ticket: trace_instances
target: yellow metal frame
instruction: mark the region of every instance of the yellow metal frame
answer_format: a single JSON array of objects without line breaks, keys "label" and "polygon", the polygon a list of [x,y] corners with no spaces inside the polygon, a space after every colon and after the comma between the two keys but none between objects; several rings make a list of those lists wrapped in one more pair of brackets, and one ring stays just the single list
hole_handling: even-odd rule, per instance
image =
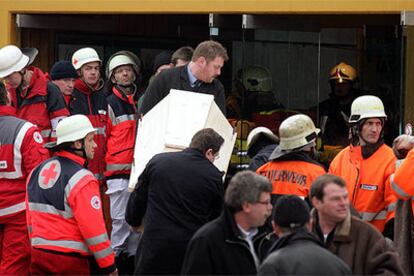
[{"label": "yellow metal frame", "polygon": [[[144,14],[155,13],[159,14],[208,13],[237,14],[254,14],[258,13],[265,14],[399,14],[403,11],[414,11],[414,0],[288,0],[174,0],[0,0],[0,47],[10,43],[20,45],[19,37],[15,23],[16,14]],[[411,78],[406,83],[406,107],[405,118],[408,122],[414,115],[414,110],[407,108],[407,104],[414,98],[414,84]],[[406,58],[407,73],[414,71],[413,55],[410,51]],[[407,41],[410,49],[414,46],[413,35]]]},{"label": "yellow metal frame", "polygon": [[210,0],[206,1],[196,0],[86,0],[0,0],[0,46],[11,43],[16,43],[17,36],[14,24],[15,14],[21,13],[25,14],[44,14],[48,13],[57,14],[116,14],[163,13],[275,13],[291,14],[320,13],[326,14],[345,13],[353,14],[364,13],[382,14],[399,13],[404,10],[414,10],[414,0],[408,0],[297,0]]}]

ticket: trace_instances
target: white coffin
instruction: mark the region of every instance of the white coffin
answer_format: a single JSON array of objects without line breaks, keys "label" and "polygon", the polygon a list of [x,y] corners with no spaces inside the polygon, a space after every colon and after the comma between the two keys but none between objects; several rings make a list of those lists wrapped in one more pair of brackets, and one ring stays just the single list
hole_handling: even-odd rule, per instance
[{"label": "white coffin", "polygon": [[138,180],[138,178],[145,168],[149,160],[155,155],[162,152],[173,151],[178,151],[188,147],[194,134],[201,129],[206,128],[212,128],[223,137],[225,141],[219,152],[220,159],[215,160],[214,165],[221,171],[226,173],[236,139],[236,134],[219,108],[214,101],[214,96],[210,95],[179,90],[171,89],[169,94],[155,106],[140,120],[139,120],[134,152],[134,158],[129,185],[129,191],[133,190]]}]

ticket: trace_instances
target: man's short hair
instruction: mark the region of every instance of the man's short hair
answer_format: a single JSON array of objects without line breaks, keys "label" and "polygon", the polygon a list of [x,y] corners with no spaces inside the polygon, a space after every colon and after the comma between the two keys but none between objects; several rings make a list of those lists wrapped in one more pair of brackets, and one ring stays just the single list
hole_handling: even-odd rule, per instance
[{"label": "man's short hair", "polygon": [[178,49],[173,53],[171,58],[171,62],[175,65],[177,64],[177,60],[179,59],[183,60],[187,62],[190,62],[192,58],[194,50],[192,47],[188,46],[183,46]]},{"label": "man's short hair", "polygon": [[233,176],[226,190],[225,195],[225,201],[228,206],[233,213],[237,212],[241,210],[244,203],[255,203],[260,201],[261,194],[265,192],[270,194],[272,191],[272,185],[268,179],[251,171],[246,170],[246,171],[239,172]]},{"label": "man's short hair", "polygon": [[345,181],[340,177],[330,174],[325,174],[320,176],[312,183],[310,191],[310,196],[311,200],[314,197],[319,200],[322,201],[324,196],[324,188],[329,184],[335,184],[341,187],[345,188],[346,186]]},{"label": "man's short hair", "polygon": [[296,195],[284,195],[279,197],[274,206],[273,212],[272,219],[278,226],[291,229],[299,228],[306,224],[310,219],[310,211],[307,203]]},{"label": "man's short hair", "polygon": [[226,61],[230,58],[228,58],[227,50],[218,42],[212,40],[208,40],[208,41],[201,42],[195,49],[192,57],[192,61],[195,62],[198,58],[203,57],[205,58],[207,62],[214,60],[217,57],[222,57],[224,61]]},{"label": "man's short hair", "polygon": [[2,105],[3,106],[8,104],[8,93],[5,86],[3,82],[0,81],[0,105]]},{"label": "man's short hair", "polygon": [[193,136],[189,147],[198,150],[204,154],[205,154],[208,149],[212,149],[213,153],[214,154],[218,152],[219,152],[220,148],[223,144],[224,143],[224,139],[215,131],[211,128],[206,128],[199,131]]}]

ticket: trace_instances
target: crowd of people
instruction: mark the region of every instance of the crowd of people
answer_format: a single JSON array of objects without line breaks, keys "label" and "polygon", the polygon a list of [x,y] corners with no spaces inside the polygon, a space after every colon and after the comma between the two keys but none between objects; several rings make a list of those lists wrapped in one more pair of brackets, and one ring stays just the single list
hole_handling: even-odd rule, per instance
[{"label": "crowd of people", "polygon": [[[177,89],[213,95],[218,108],[226,115],[226,102],[223,84],[217,79],[228,57],[226,49],[220,43],[210,40],[200,43],[195,49],[185,46],[173,53],[161,52],[154,61],[153,75],[145,92],[140,89],[142,61],[131,51],[119,51],[112,55],[105,64],[93,48],[81,48],[74,53],[70,61],[57,61],[48,74],[32,65],[38,50],[8,45],[0,50],[0,274],[15,275],[33,274],[38,275],[61,274],[86,275],[90,274],[127,275],[135,274],[210,275],[327,275],[378,274],[397,275],[413,273],[412,247],[400,242],[403,237],[411,241],[414,235],[401,225],[402,210],[412,221],[413,215],[411,201],[414,194],[410,176],[414,169],[414,138],[406,134],[396,138],[392,148],[384,143],[384,126],[388,117],[381,99],[372,95],[360,95],[351,88],[357,74],[348,64],[341,63],[330,73],[331,84],[335,95],[345,101],[344,112],[325,102],[320,107],[326,115],[320,130],[307,114],[290,115],[278,126],[278,136],[265,126],[252,130],[247,138],[248,153],[252,160],[248,170],[237,172],[225,186],[223,174],[214,164],[225,140],[213,128],[204,128],[195,133],[188,148],[181,151],[156,154],[147,164],[132,192],[127,191],[133,160],[138,118],[146,114],[173,89]],[[327,167],[318,162],[318,139],[333,129],[329,126],[334,112],[341,112],[340,119],[346,129],[333,133],[348,137],[336,142],[347,143]],[[105,70],[106,81],[101,74]]]}]

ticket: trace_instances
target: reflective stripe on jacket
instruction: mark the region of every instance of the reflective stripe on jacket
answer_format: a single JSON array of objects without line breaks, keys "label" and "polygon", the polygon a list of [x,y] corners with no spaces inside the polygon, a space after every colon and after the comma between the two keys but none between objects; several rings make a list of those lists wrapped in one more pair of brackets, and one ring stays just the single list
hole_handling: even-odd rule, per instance
[{"label": "reflective stripe on jacket", "polygon": [[95,175],[98,180],[103,180],[103,174],[105,170],[105,160],[107,132],[106,126],[108,118],[107,109],[107,103],[105,94],[100,86],[95,90],[88,86],[80,79],[75,81],[75,86],[69,106],[70,113],[73,115],[78,114],[82,114],[88,117],[94,128],[97,128],[97,132],[94,137],[94,140],[97,145],[94,154],[94,158],[88,161],[88,169]]},{"label": "reflective stripe on jacket", "polygon": [[30,123],[16,117],[15,108],[8,106],[0,106],[0,199],[0,218],[12,215],[25,210],[24,204],[26,187],[25,182],[28,175],[33,168],[49,157],[47,150],[43,148],[43,140],[37,127]]},{"label": "reflective stripe on jacket", "polygon": [[114,254],[110,246],[103,218],[98,182],[90,171],[82,167],[85,159],[68,152],[62,151],[57,153],[55,157],[51,158],[44,162],[33,171],[28,183],[28,193],[26,201],[27,217],[32,247],[39,248],[65,253],[77,253],[81,255],[93,255],[101,268],[106,268],[114,265]]},{"label": "reflective stripe on jacket", "polygon": [[386,221],[393,217],[395,208],[396,198],[392,192],[390,182],[390,176],[394,173],[396,160],[391,148],[384,144],[378,148],[378,150],[367,159],[363,159],[360,146],[349,146],[341,151],[334,159],[330,165],[329,172],[343,178],[346,182],[350,200],[353,206],[359,213],[364,221],[370,222],[382,232],[384,228]]},{"label": "reflective stripe on jacket", "polygon": [[414,196],[414,181],[413,177],[414,173],[414,150],[410,150],[405,160],[401,163],[400,167],[396,170],[395,174],[391,179],[391,186],[396,196],[403,200],[407,200]]},{"label": "reflective stripe on jacket", "polygon": [[127,97],[119,92],[114,86],[112,90],[113,93],[107,98],[108,104],[108,111],[109,117],[107,127],[108,133],[107,146],[107,150],[105,158],[106,166],[105,177],[129,176],[133,159],[137,116],[135,108],[136,104],[132,97]]}]

